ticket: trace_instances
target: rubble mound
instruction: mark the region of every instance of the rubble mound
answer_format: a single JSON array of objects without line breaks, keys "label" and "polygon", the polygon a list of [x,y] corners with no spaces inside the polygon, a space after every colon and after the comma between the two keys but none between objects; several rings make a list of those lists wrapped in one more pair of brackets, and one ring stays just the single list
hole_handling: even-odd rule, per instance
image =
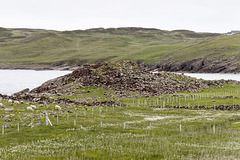
[{"label": "rubble mound", "polygon": [[211,85],[218,86],[218,87],[226,83],[239,83],[236,81],[226,81],[222,80],[218,81],[210,81],[200,80],[186,76],[182,74],[170,73],[165,72],[153,73],[148,71],[144,68],[142,64],[135,63],[131,61],[122,61],[113,63],[113,62],[93,64],[87,64],[80,68],[75,70],[70,74],[48,81],[39,87],[32,90],[31,93],[50,93],[55,94],[67,92],[73,89],[78,88],[82,86],[102,86],[108,89],[117,91],[134,92],[138,92],[142,94],[151,95],[158,95],[170,93],[187,92],[195,92],[207,88]]}]

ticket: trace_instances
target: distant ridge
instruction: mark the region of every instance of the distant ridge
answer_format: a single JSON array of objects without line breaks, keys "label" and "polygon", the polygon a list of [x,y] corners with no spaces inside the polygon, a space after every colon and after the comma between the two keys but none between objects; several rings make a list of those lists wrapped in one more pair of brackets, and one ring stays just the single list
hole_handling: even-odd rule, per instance
[{"label": "distant ridge", "polygon": [[91,63],[126,60],[132,60],[138,62],[144,62],[149,68],[170,71],[203,72],[223,72],[234,73],[240,71],[239,63],[240,37],[238,34],[231,36],[225,34],[211,33],[202,33],[186,30],[177,30],[169,31],[152,28],[130,27],[121,27],[117,28],[93,28],[85,30],[61,31],[46,30],[42,29],[6,28],[0,28],[0,66],[9,66],[10,69],[13,66],[39,66],[45,68],[51,67],[56,68],[69,68],[84,65],[82,64]]}]

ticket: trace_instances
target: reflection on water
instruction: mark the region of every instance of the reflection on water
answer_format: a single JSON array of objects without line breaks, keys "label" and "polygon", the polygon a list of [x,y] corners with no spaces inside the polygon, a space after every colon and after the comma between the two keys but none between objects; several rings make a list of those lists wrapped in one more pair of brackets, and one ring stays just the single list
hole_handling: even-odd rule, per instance
[{"label": "reflection on water", "polygon": [[71,71],[58,71],[54,70],[48,71],[43,71],[25,70],[0,70],[0,93],[10,95],[17,92],[27,88],[32,89],[39,86],[46,81],[50,80],[51,79],[71,73]]}]

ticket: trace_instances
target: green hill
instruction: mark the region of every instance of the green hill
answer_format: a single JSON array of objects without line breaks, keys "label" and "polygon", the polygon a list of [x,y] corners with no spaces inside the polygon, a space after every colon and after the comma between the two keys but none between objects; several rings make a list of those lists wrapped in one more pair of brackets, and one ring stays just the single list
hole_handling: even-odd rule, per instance
[{"label": "green hill", "polygon": [[[109,28],[107,29],[99,28],[84,30],[66,31],[62,32],[56,31],[37,29],[12,29],[0,28],[0,65],[31,65],[56,66],[69,65],[73,66],[77,65],[81,65],[85,63],[93,63],[107,61],[130,60],[139,61],[143,61],[147,64],[154,65],[153,68],[159,68],[163,70],[178,71],[214,72],[214,64],[218,72],[227,71],[224,67],[220,70],[218,64],[228,64],[228,61],[234,62],[235,69],[229,70],[229,72],[236,72],[238,69],[238,55],[240,47],[240,35],[229,36],[215,33],[198,33],[186,30],[178,30],[170,31],[148,28],[139,28],[129,27],[127,28]],[[199,66],[194,66],[199,63]]]}]

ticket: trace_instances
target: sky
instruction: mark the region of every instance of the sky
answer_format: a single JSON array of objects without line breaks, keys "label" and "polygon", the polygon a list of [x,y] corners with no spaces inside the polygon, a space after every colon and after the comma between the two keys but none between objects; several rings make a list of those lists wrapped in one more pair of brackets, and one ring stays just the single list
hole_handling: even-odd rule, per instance
[{"label": "sky", "polygon": [[57,30],[61,31],[68,30],[73,30],[95,28],[102,27],[107,28],[114,27],[135,27],[154,28],[166,30],[172,30],[183,29],[192,30],[198,32],[208,32],[225,33],[234,30],[240,30],[240,22],[239,18],[240,14],[240,0],[116,0],[46,0],[0,0],[0,27],[11,28],[36,28]]}]

